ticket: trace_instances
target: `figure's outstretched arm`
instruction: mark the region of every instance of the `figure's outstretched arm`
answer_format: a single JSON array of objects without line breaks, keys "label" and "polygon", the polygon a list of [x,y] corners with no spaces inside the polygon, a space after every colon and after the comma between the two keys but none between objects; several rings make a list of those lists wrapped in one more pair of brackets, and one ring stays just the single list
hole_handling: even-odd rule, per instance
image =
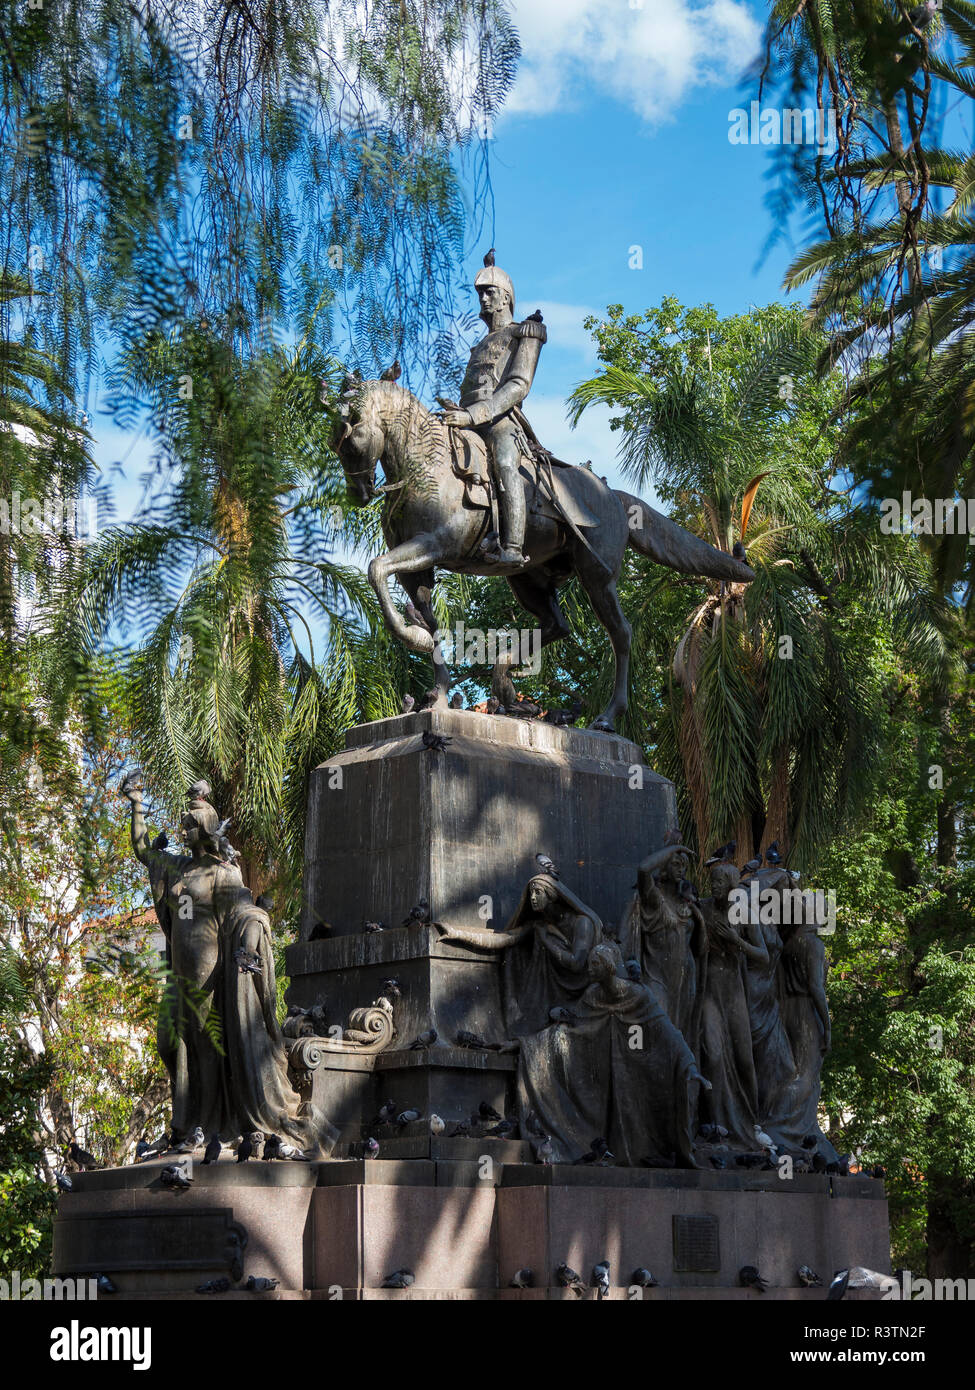
[{"label": "figure's outstretched arm", "polygon": [[134,852],[141,862],[148,866],[152,863],[151,843],[143,812],[143,787],[141,770],[137,769],[125,777],[119,789],[122,796],[129,800],[131,816],[131,839]]},{"label": "figure's outstretched arm", "polygon": [[440,940],[452,944],[466,944],[492,950],[501,950],[518,943],[528,931],[528,924],[522,924],[513,929],[499,932],[487,929],[461,928],[454,928],[438,923],[437,928],[440,934]]}]

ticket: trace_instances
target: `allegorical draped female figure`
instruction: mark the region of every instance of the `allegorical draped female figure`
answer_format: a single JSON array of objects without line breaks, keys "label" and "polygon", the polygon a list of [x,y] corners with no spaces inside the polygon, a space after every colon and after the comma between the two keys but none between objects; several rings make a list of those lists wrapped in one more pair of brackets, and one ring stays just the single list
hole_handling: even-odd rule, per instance
[{"label": "allegorical draped female figure", "polygon": [[590,951],[602,939],[602,925],[599,917],[560,881],[543,873],[530,879],[511,919],[503,931],[442,928],[442,939],[505,952],[502,964],[502,1004],[507,1037],[515,1038],[538,1031],[547,1025],[552,1007],[572,1005],[584,992],[590,983],[586,968]]},{"label": "allegorical draped female figure", "polygon": [[131,804],[131,830],[134,852],[148,870],[156,912],[166,939],[167,984],[161,1008],[157,1043],[171,1082],[173,1136],[179,1141],[199,1126],[208,1137],[218,1134],[226,1138],[256,1130],[286,1136],[302,1148],[329,1151],[338,1133],[303,1101],[290,1082],[284,1042],[276,1020],[276,990],[269,917],[253,900],[236,866],[226,858],[217,812],[207,799],[207,784],[196,784],[181,823],[187,854],[174,855],[150,841],[143,814],[141,776],[131,773],[121,788]]},{"label": "allegorical draped female figure", "polygon": [[550,1137],[555,1161],[573,1161],[589,1149],[595,1137],[605,1137],[616,1160],[625,1165],[696,1167],[692,1144],[697,1118],[698,1092],[704,1081],[688,1046],[647,987],[627,978],[617,944],[606,940],[590,951],[586,965],[588,985],[572,1007],[573,1020],[547,1027],[521,1039],[518,1078],[519,1104],[523,1134],[530,1120]]},{"label": "allegorical draped female figure", "polygon": [[649,856],[639,866],[636,892],[621,924],[620,939],[623,956],[640,962],[643,977],[666,1014],[696,1053],[699,1018],[699,993],[706,939],[699,915],[689,899],[682,897],[679,890],[690,861],[690,851],[680,844],[673,844]]}]

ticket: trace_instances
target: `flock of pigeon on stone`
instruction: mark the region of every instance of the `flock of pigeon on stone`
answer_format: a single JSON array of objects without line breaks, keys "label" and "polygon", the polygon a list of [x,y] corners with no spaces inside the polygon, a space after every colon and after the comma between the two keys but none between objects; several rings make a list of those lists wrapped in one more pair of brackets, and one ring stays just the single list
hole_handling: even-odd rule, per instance
[{"label": "flock of pigeon on stone", "polygon": [[[574,1293],[577,1298],[584,1298],[592,1290],[597,1302],[609,1297],[612,1287],[610,1262],[602,1259],[592,1267],[588,1285],[578,1272],[566,1263],[560,1263],[554,1273],[555,1284]],[[842,1300],[848,1290],[883,1290],[890,1284],[890,1277],[862,1267],[854,1266],[836,1272],[826,1296],[828,1301]],[[627,1297],[643,1297],[634,1291],[658,1286],[658,1281],[647,1267],[639,1267],[631,1273],[626,1289]],[[756,1266],[746,1265],[739,1270],[739,1285],[763,1294],[769,1286]],[[403,1290],[415,1284],[415,1272],[402,1267],[387,1276],[380,1286],[385,1289]],[[528,1289],[535,1287],[535,1277],[532,1268],[525,1267],[518,1270],[509,1281],[509,1288]],[[797,1269],[797,1277],[801,1287],[822,1287],[822,1278],[806,1264]]]},{"label": "flock of pigeon on stone", "polygon": [[[581,700],[573,699],[567,709],[547,709],[536,703],[520,697],[517,702],[506,707],[497,696],[491,696],[484,702],[472,707],[475,712],[527,721],[538,721],[559,727],[574,725],[581,715],[583,707]],[[438,691],[433,689],[425,692],[419,704],[410,693],[403,695],[401,702],[401,714],[407,714],[426,711],[433,708],[438,697]],[[425,731],[423,735],[423,746],[433,751],[443,752],[451,739]],[[449,709],[460,710],[466,708],[463,695],[457,691],[449,700]]]}]

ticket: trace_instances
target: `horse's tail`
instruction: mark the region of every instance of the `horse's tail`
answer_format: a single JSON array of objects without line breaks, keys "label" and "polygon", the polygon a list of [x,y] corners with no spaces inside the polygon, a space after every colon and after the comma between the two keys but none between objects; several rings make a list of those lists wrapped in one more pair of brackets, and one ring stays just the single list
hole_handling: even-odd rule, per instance
[{"label": "horse's tail", "polygon": [[749,567],[726,552],[719,550],[655,510],[641,499],[620,490],[615,490],[628,516],[628,544],[640,554],[675,571],[742,583],[750,582],[756,577]]}]

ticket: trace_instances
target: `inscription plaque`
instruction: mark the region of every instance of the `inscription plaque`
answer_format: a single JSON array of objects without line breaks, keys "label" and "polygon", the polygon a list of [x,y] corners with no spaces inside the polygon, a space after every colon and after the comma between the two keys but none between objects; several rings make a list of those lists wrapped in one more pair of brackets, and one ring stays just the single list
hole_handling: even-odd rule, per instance
[{"label": "inscription plaque", "polygon": [[675,1272],[717,1272],[720,1268],[719,1245],[719,1222],[717,1217],[708,1215],[697,1216],[673,1215],[673,1247]]}]

